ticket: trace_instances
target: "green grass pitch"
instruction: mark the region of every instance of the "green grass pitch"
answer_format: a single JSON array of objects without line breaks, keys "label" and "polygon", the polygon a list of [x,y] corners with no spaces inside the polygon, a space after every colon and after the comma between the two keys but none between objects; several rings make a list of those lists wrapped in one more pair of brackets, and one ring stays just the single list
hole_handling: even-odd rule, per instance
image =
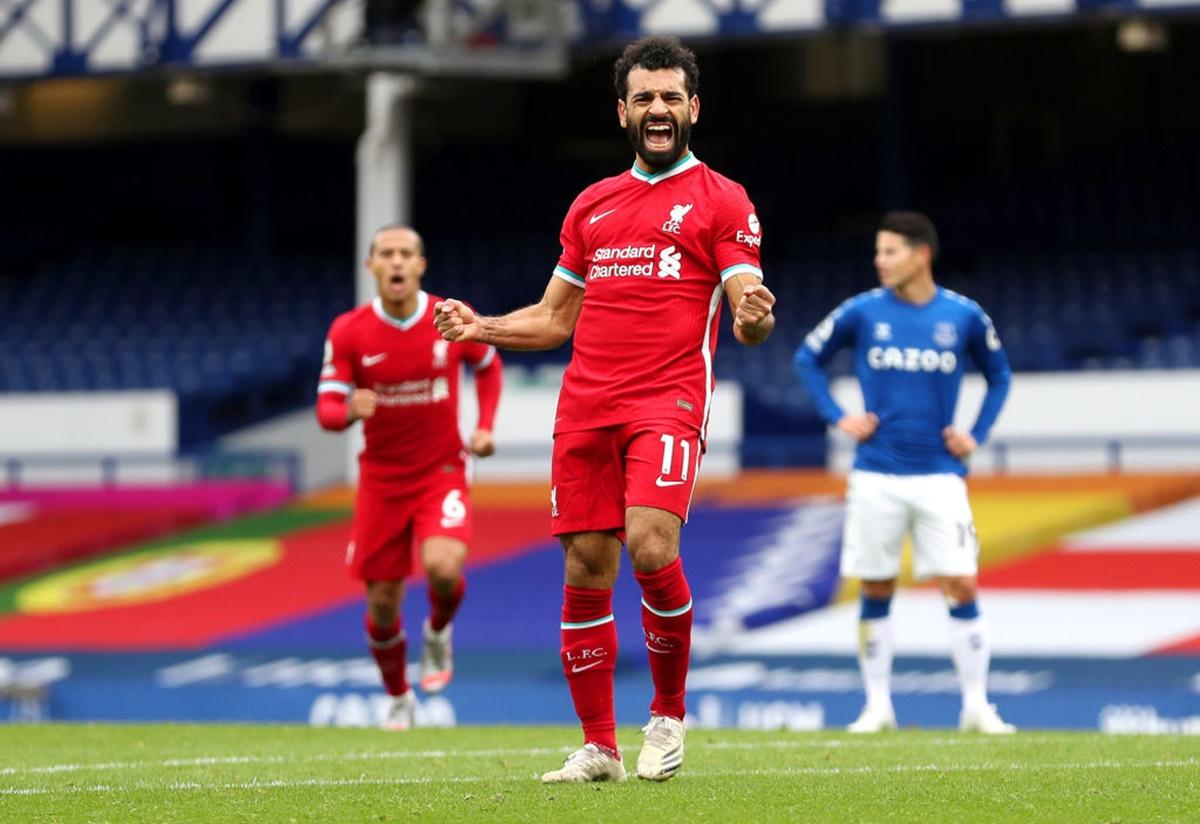
[{"label": "green grass pitch", "polygon": [[[631,778],[627,784],[543,786],[535,778],[558,765],[578,740],[577,730],[559,727],[501,727],[416,730],[408,733],[308,728],[299,726],[43,725],[0,727],[0,822],[409,822],[728,822],[1175,822],[1200,821],[1200,737],[1103,736],[1098,734],[1037,732],[990,738],[937,731],[905,731],[877,736],[851,736],[841,732],[808,733],[690,730],[683,772],[660,785]],[[631,775],[641,733],[623,728],[619,736]]]}]

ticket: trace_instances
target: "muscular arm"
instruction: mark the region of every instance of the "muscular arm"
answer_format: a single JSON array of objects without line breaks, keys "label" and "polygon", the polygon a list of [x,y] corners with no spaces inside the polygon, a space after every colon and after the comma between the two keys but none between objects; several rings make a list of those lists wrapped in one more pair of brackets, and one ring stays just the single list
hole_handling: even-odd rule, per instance
[{"label": "muscular arm", "polygon": [[775,300],[773,295],[756,276],[747,273],[734,275],[725,281],[724,286],[727,298],[734,316],[733,323],[733,330],[736,340],[745,345],[756,345],[765,341],[775,326],[775,317],[772,311]]},{"label": "muscular arm", "polygon": [[572,335],[583,304],[584,290],[557,277],[552,277],[541,300],[537,303],[501,316],[484,316],[476,314],[471,308],[456,300],[447,300],[435,304],[435,323],[443,338],[452,341],[477,341],[512,350],[544,350],[558,347]]}]

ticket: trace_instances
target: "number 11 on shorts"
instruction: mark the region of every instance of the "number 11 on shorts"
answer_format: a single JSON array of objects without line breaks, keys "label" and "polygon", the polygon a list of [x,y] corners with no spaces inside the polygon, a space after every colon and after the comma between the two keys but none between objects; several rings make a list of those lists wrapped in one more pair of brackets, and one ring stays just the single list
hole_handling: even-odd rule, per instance
[{"label": "number 11 on shorts", "polygon": [[660,439],[663,444],[663,454],[660,475],[656,482],[659,487],[680,485],[687,482],[690,462],[691,444],[685,439],[678,440],[681,456],[678,475],[673,472],[676,439],[672,435],[664,433]]}]

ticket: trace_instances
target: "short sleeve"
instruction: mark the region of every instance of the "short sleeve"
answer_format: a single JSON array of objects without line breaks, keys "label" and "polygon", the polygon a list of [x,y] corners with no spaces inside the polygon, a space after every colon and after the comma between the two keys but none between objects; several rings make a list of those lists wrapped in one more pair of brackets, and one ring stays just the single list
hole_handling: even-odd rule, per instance
[{"label": "short sleeve", "polygon": [[750,274],[762,279],[761,256],[762,228],[753,205],[742,186],[736,186],[721,200],[717,213],[714,217],[712,246],[714,259],[722,282],[737,274]]},{"label": "short sleeve", "polygon": [[332,324],[324,346],[324,355],[318,388],[318,394],[329,392],[345,395],[349,395],[355,387],[354,364],[354,347],[345,317],[340,317]]},{"label": "short sleeve", "polygon": [[579,217],[581,208],[582,194],[572,203],[564,219],[560,233],[562,252],[552,275],[581,288],[585,287],[586,252],[581,234]]}]

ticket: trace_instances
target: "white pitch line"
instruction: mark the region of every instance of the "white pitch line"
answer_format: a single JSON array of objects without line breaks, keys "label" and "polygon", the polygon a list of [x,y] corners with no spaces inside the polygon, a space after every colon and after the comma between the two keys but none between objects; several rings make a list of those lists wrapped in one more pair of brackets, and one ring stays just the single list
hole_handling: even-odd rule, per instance
[{"label": "white pitch line", "polygon": [[[680,775],[680,779],[723,777],[827,776],[882,774],[980,772],[1003,770],[1019,772],[1054,771],[1098,769],[1169,769],[1200,767],[1198,758],[1169,761],[1121,762],[1117,761],[1071,762],[1032,765],[1025,763],[961,765],[946,764],[898,765],[886,767],[825,767],[746,770],[688,770]],[[69,795],[143,791],[189,791],[287,789],[310,787],[390,786],[481,783],[518,780],[513,778],[473,776],[446,777],[390,778],[313,779],[202,783],[198,782],[174,782],[167,784],[141,783],[130,785],[98,785],[61,787],[0,788],[0,796],[35,796],[56,794]]]},{"label": "white pitch line", "polygon": [[56,794],[73,794],[142,791],[198,791],[256,789],[287,789],[309,787],[374,786],[479,783],[506,779],[477,777],[368,778],[361,777],[352,779],[312,779],[211,783],[189,782],[174,782],[161,785],[143,782],[131,785],[112,785],[74,786],[62,788],[37,787],[23,788],[0,788],[0,796],[26,796]]},{"label": "white pitch line", "polygon": [[1017,763],[1001,764],[994,763],[942,765],[938,764],[846,767],[810,767],[774,768],[759,770],[722,770],[691,773],[708,777],[737,776],[742,777],[782,775],[819,775],[894,774],[937,772],[981,772],[1003,770],[1026,772],[1045,770],[1068,770],[1134,768],[1164,768],[1168,769],[1200,766],[1200,760],[1196,759],[1140,762],[1124,762],[1108,760],[1089,762],[1071,762],[1040,764]]},{"label": "white pitch line", "polygon": [[[240,765],[443,758],[454,758],[551,755],[570,753],[574,748],[565,747],[501,748],[477,750],[420,750],[371,752],[367,751],[336,754],[322,754],[298,757],[263,755],[235,755],[136,761],[56,764],[33,767],[0,767],[0,776],[9,776],[82,772]],[[885,737],[861,737],[852,739],[785,739],[750,742],[729,742],[697,743],[688,745],[694,749],[728,750],[834,748],[859,745],[874,748],[909,742]],[[1028,742],[1031,736],[1027,734],[1018,738],[1006,737],[981,738],[967,736],[929,739],[921,743],[938,746],[999,745],[1016,740]]]},{"label": "white pitch line", "polygon": [[[689,744],[689,747],[722,750],[744,750],[766,748],[837,748],[849,746],[862,746],[876,749],[881,747],[901,744],[908,746],[913,742],[909,739],[892,738],[885,735],[873,736],[858,735],[851,738],[780,740],[753,742],[720,742]],[[1018,739],[1011,736],[997,736],[983,737],[963,735],[959,737],[923,739],[921,743],[935,746],[994,745],[1020,740],[1028,743],[1030,736],[1024,734]],[[692,731],[693,736],[700,735],[704,731]]]},{"label": "white pitch line", "polygon": [[0,769],[0,776],[79,772],[240,765],[245,764],[271,764],[408,759],[488,757],[549,755],[571,752],[571,747],[513,749],[512,748],[481,750],[435,750],[368,752],[311,755],[297,758],[284,756],[212,756],[183,759],[176,758],[157,761],[142,761],[56,764],[37,767],[11,767]]}]

